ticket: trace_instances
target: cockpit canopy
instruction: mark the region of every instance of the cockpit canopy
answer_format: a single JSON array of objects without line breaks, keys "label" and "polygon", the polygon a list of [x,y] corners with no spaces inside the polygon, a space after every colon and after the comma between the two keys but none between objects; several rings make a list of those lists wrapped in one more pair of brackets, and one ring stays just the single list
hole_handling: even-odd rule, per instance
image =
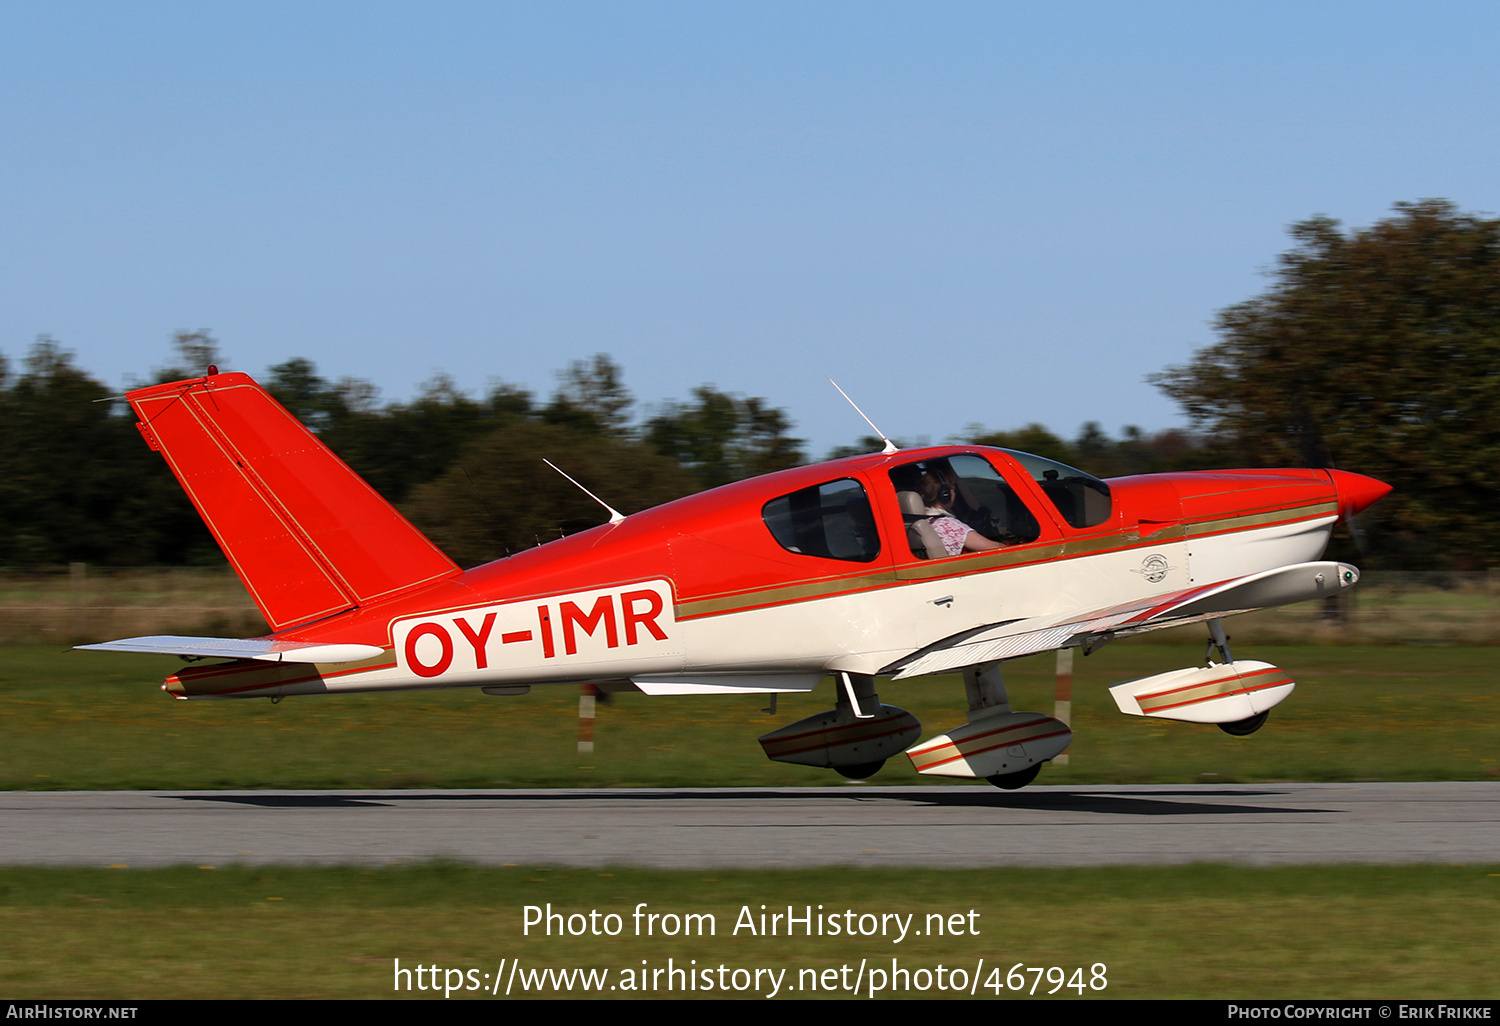
[{"label": "cockpit canopy", "polygon": [[[912,557],[930,559],[1035,542],[1042,532],[1032,497],[1023,498],[1007,475],[1019,476],[1014,466],[998,466],[982,454],[958,452],[911,460],[891,467],[888,472]],[[761,512],[765,526],[781,547],[793,553],[870,563],[881,553],[877,517],[863,482],[847,476],[802,489],[766,502]],[[1107,483],[1053,460],[1009,450],[1001,450],[1031,477],[1063,522],[1076,529],[1096,526],[1110,519],[1113,504]]]}]

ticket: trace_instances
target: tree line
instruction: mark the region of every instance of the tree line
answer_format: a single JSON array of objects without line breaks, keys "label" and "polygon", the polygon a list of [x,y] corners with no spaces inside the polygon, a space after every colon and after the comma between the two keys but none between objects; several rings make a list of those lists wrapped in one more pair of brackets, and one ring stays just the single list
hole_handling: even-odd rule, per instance
[{"label": "tree line", "polygon": [[[1500,564],[1500,532],[1495,517],[1500,478],[1500,221],[1461,212],[1445,200],[1397,204],[1391,217],[1356,231],[1321,216],[1291,226],[1294,247],[1280,259],[1267,292],[1219,313],[1217,343],[1151,379],[1187,411],[1194,428],[1149,434],[1128,426],[1118,439],[1089,422],[1069,441],[1036,424],[999,432],[975,425],[954,441],[1009,447],[1057,459],[1102,477],[1219,467],[1335,466],[1382,478],[1397,491],[1361,517],[1354,536],[1336,539],[1334,553],[1373,568],[1476,569]],[[550,398],[502,382],[473,398],[441,375],[424,384],[412,401],[381,403],[372,384],[358,379],[327,380],[303,357],[270,367],[261,379],[272,394],[461,565],[477,564],[601,522],[601,509],[542,462],[547,457],[626,513],[706,488],[810,461],[785,412],[767,402],[705,385],[638,418],[620,367],[603,354],[567,366]],[[43,337],[14,369],[0,353],[0,565],[22,566],[80,562],[129,566],[215,563],[222,558],[161,458],[143,443],[124,402],[94,402],[109,393],[54,340]],[[221,357],[210,332],[174,335],[171,365],[154,372],[155,382],[196,376]],[[868,438],[826,456],[877,451],[881,442]]]},{"label": "tree line", "polygon": [[[304,357],[271,366],[261,378],[267,390],[461,565],[477,564],[601,522],[601,509],[543,462],[547,458],[626,513],[729,482],[803,464],[810,458],[785,412],[764,400],[700,385],[687,400],[664,403],[636,423],[620,366],[603,354],[567,366],[554,393],[545,400],[511,384],[497,383],[482,397],[467,395],[441,374],[422,385],[412,401],[379,403],[374,386],[360,379],[328,380]],[[160,456],[146,448],[126,402],[98,402],[110,389],[74,364],[72,355],[52,338],[39,338],[14,374],[0,354],[0,565],[27,566],[77,562],[125,566],[217,563],[221,555]],[[1072,444],[1035,425],[1006,435],[976,429],[966,441],[1044,450],[1044,454],[1125,473],[1169,468],[1193,442],[1181,432],[1148,437],[1132,429],[1117,443],[1090,423]],[[174,360],[149,378],[156,383],[197,376],[210,364],[224,364],[217,342],[207,331],[179,332],[172,340]],[[868,440],[830,455],[878,451],[881,442]]]}]

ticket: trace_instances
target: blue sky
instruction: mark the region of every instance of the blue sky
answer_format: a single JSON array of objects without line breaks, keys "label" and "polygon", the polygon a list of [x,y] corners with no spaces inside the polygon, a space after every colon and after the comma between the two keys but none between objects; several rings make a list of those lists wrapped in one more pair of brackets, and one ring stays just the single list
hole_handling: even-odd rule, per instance
[{"label": "blue sky", "polygon": [[940,441],[976,422],[1003,429],[1037,420],[1068,436],[1087,420],[1156,430],[1185,422],[1144,378],[1211,342],[1214,312],[1263,290],[1290,223],[1318,213],[1365,226],[1402,201],[1444,196],[1470,212],[1500,211],[1498,5],[1491,3],[279,3],[48,2],[0,4],[0,345],[12,362],[48,333],[114,387],[167,363],[173,330],[211,328],[234,368],[256,372],[295,355],[311,358],[325,375],[368,377],[395,400],[440,370],[476,394],[496,377],[549,394],[567,362],[605,351],[621,363],[643,412],[706,381],[784,406],[815,454],[859,436],[864,426],[823,379],[831,374],[890,435]]}]

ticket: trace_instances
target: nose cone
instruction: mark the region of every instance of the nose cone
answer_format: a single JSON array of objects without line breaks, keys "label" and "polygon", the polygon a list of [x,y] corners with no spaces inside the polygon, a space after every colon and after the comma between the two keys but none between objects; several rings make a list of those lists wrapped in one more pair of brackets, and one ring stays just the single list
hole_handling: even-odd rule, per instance
[{"label": "nose cone", "polygon": [[1325,471],[1329,476],[1337,492],[1341,520],[1346,520],[1367,508],[1392,491],[1392,486],[1373,478],[1349,472],[1331,469]]}]

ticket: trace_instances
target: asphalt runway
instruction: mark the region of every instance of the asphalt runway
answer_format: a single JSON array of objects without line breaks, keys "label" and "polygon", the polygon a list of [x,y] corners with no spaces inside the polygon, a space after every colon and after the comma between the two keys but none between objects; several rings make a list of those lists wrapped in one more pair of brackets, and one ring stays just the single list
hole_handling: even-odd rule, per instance
[{"label": "asphalt runway", "polygon": [[0,792],[0,864],[130,866],[257,864],[393,864],[440,858],[482,864],[789,867],[828,865],[964,867],[1012,865],[1066,866],[1214,861],[1252,864],[1500,862],[1500,783],[1181,785],[1044,787],[1004,793],[988,786],[759,789],[428,791]]}]

